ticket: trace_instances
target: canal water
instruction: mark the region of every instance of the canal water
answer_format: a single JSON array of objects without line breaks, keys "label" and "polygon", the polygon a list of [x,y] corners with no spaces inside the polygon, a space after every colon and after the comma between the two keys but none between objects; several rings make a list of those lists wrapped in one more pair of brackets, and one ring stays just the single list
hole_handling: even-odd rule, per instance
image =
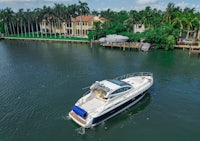
[{"label": "canal water", "polygon": [[[0,140],[3,141],[104,141],[108,140],[117,141],[125,140],[152,141],[189,141],[187,140],[195,141],[200,140],[200,59],[198,55],[189,56],[187,51],[178,50],[170,51],[156,50],[148,52],[139,52],[135,50],[129,51],[124,51],[116,49],[111,49],[99,47],[95,45],[91,48],[85,44],[56,43],[52,42],[42,42],[8,41],[4,40],[0,42]],[[85,91],[81,89],[88,86],[95,81],[119,76],[124,74],[143,71],[144,72],[148,71],[154,73],[154,84],[142,101],[128,110],[94,128],[85,131],[68,118],[68,113],[76,101]]]}]

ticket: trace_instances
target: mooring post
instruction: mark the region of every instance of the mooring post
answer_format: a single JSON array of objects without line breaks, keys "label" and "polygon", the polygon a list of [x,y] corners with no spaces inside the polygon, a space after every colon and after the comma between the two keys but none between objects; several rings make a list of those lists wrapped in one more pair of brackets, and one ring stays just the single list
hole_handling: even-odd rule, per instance
[{"label": "mooring post", "polygon": [[125,43],[124,41],[123,51],[125,51]]},{"label": "mooring post", "polygon": [[92,49],[93,45],[93,40],[91,38],[90,42],[90,46]]}]

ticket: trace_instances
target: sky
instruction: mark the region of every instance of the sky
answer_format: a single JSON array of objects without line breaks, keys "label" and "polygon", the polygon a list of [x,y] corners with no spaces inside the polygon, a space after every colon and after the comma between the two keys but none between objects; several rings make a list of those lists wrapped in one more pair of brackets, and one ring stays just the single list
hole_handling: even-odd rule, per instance
[{"label": "sky", "polygon": [[[173,2],[176,6],[180,6],[182,8],[188,7],[197,9],[196,10],[196,11],[200,11],[200,0],[80,0],[83,2],[87,2],[89,7],[91,11],[95,10],[99,11],[103,10],[107,10],[109,8],[115,11],[126,10],[128,11],[132,9],[137,10],[141,10],[145,8],[147,6],[151,6],[152,8],[156,8],[160,10],[165,10],[167,5],[169,2]],[[11,8],[15,11],[17,11],[21,8],[26,9],[30,8],[31,9],[38,8],[42,8],[44,5],[49,6],[53,6],[55,2],[56,3],[62,3],[66,5],[71,4],[78,3],[78,0],[0,0],[0,9],[3,9],[7,7]]]}]

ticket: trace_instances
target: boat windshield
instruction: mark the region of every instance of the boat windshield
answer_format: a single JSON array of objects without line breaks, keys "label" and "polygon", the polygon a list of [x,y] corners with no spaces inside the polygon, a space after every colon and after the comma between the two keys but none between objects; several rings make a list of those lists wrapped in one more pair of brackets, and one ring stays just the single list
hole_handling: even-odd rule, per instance
[{"label": "boat windshield", "polygon": [[110,89],[104,85],[99,83],[97,80],[91,87],[91,89],[100,89],[106,92],[106,93],[110,91]]},{"label": "boat windshield", "polygon": [[110,79],[112,80],[108,80],[108,81],[113,83],[119,86],[121,86],[130,85],[126,83],[126,82],[114,79]]}]

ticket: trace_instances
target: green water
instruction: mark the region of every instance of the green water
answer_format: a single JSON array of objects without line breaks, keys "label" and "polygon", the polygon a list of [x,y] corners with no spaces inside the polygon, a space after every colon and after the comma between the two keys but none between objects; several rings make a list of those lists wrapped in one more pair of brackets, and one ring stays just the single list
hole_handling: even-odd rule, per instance
[{"label": "green water", "polygon": [[[134,140],[141,141],[189,141],[198,141],[200,138],[200,78],[200,58],[196,55],[188,56],[188,52],[180,50],[170,51],[155,50],[147,53],[135,51],[126,51],[104,48],[96,46],[92,48],[85,44],[70,44],[64,43],[42,42],[8,41],[0,41],[0,141],[108,141]],[[153,72],[154,76],[154,84],[144,99],[136,105],[126,111],[94,128],[84,131],[67,117],[68,113],[78,98],[82,96],[83,92],[82,88],[89,86],[95,81],[119,76],[124,74],[139,71],[146,71]]]}]

